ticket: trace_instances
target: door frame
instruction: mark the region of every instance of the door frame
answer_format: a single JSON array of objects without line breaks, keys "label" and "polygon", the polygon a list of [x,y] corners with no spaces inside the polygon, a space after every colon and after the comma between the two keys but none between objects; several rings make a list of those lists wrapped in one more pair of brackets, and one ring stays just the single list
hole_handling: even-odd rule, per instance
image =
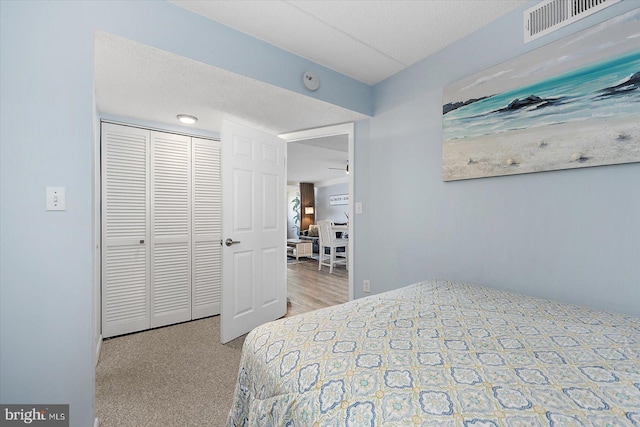
[{"label": "door frame", "polygon": [[349,164],[348,185],[348,189],[350,201],[349,206],[349,218],[348,273],[348,301],[354,300],[354,289],[353,258],[355,242],[354,236],[355,208],[355,201],[353,196],[354,192],[354,173],[355,169],[354,148],[354,122],[341,124],[311,129],[277,135],[288,143],[310,139],[334,136],[339,135],[347,135],[348,139],[348,160]]}]

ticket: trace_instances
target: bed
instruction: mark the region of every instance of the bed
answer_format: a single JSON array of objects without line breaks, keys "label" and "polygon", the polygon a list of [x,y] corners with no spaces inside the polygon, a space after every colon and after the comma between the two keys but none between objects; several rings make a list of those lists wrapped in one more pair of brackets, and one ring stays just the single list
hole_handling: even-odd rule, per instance
[{"label": "bed", "polygon": [[432,280],[320,310],[262,325],[247,335],[243,348],[234,400],[227,422],[228,426],[541,426],[640,426],[640,318],[549,301],[489,288],[441,280]]}]

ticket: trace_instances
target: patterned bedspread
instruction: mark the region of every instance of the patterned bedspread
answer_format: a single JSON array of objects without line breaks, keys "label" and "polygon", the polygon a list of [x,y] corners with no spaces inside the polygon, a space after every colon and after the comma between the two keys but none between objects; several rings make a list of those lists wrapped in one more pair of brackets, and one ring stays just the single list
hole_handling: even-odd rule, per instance
[{"label": "patterned bedspread", "polygon": [[640,318],[627,316],[533,298],[488,288],[434,280],[263,325],[251,332],[245,339],[234,402],[226,425],[273,426],[574,426],[640,426]]}]

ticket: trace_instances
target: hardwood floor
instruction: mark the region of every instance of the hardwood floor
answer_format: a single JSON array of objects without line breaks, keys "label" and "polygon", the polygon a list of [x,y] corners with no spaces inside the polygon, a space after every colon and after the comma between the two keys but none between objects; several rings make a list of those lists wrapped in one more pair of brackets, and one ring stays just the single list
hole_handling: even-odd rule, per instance
[{"label": "hardwood floor", "polygon": [[335,266],[332,274],[329,273],[329,268],[325,266],[318,272],[318,261],[308,258],[301,258],[296,262],[287,263],[288,293],[289,301],[287,317],[326,307],[343,303],[348,301],[348,273],[344,266]]}]

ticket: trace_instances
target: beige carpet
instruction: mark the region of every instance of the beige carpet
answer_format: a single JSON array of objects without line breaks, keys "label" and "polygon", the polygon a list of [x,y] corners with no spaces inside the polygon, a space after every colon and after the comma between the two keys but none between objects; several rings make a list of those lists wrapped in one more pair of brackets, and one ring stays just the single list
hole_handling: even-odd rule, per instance
[{"label": "beige carpet", "polygon": [[150,426],[160,427],[207,426],[223,426],[232,403],[242,346],[245,335],[225,345],[220,344],[219,316],[209,318],[110,339],[103,342],[100,359],[96,372],[96,415],[99,419],[101,427]]}]

